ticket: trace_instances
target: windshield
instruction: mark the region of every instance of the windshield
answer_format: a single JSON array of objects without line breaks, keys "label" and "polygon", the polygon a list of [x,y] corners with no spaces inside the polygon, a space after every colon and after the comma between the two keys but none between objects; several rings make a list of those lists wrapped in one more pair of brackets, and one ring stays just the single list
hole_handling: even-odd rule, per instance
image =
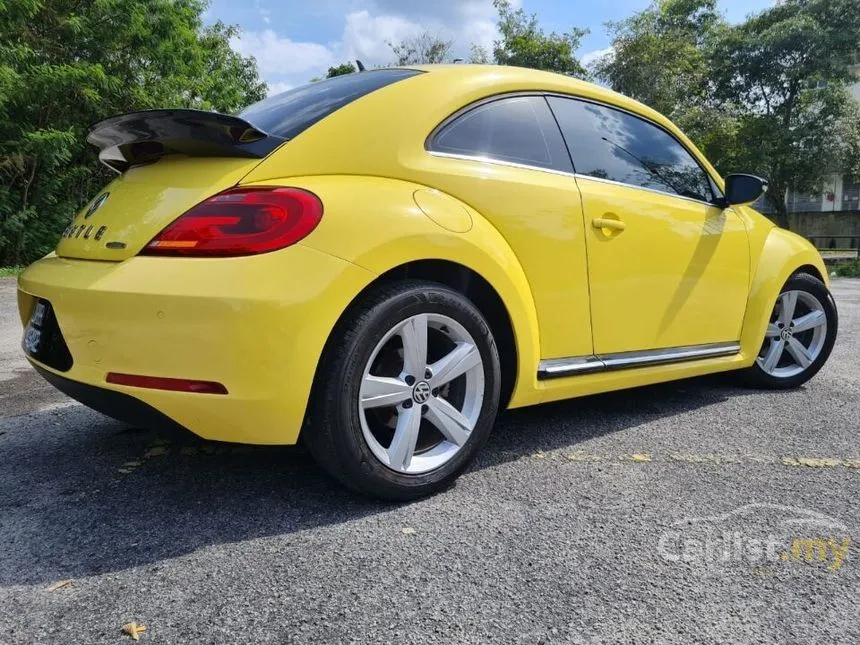
[{"label": "windshield", "polygon": [[380,88],[421,73],[415,70],[401,69],[384,69],[344,75],[311,83],[265,99],[246,108],[238,116],[266,133],[289,139],[293,138],[317,122],[348,104]]}]

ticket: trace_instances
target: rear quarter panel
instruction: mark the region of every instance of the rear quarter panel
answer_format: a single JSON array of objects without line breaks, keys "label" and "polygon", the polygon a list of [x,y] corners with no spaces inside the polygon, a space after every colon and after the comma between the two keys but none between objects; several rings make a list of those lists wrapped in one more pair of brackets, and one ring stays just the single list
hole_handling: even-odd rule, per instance
[{"label": "rear quarter panel", "polygon": [[343,259],[378,275],[413,261],[432,259],[444,260],[462,265],[481,275],[496,291],[506,306],[514,332],[518,361],[517,383],[509,406],[514,407],[538,402],[536,367],[539,361],[539,346],[537,316],[528,281],[514,253],[496,229],[474,210],[447,196],[453,219],[459,222],[464,209],[473,223],[467,231],[454,232],[436,223],[441,217],[437,211],[432,219],[419,208],[414,199],[415,192],[426,188],[418,184],[376,177],[340,176],[286,177],[276,181],[310,190],[321,198],[325,211],[319,226],[301,244]]}]

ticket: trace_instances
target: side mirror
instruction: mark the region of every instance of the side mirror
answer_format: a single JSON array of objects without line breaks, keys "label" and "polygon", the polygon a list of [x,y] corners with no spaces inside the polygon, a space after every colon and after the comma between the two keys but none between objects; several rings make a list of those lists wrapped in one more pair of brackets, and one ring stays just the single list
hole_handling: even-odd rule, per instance
[{"label": "side mirror", "polygon": [[767,191],[768,183],[766,180],[751,174],[738,174],[729,174],[725,179],[725,202],[727,206],[750,203],[756,201],[763,193]]}]

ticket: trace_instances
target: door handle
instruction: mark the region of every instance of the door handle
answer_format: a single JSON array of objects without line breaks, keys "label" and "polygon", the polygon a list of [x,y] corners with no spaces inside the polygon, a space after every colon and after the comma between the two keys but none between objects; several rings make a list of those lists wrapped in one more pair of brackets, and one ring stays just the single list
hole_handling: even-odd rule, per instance
[{"label": "door handle", "polygon": [[622,221],[616,219],[602,218],[596,218],[592,220],[592,226],[597,229],[608,229],[618,231],[622,231],[626,229],[626,224]]}]

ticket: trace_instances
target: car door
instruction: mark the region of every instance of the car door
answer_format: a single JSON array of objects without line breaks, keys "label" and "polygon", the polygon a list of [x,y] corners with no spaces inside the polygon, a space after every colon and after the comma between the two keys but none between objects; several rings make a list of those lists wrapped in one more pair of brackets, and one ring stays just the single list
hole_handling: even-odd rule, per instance
[{"label": "car door", "polygon": [[696,159],[672,134],[652,122],[622,110],[584,100],[550,96],[549,101],[570,150],[583,203],[594,350],[599,357],[620,353],[728,343],[738,341],[747,299],[749,278],[749,251],[746,228],[736,212],[715,205],[717,187]]}]

